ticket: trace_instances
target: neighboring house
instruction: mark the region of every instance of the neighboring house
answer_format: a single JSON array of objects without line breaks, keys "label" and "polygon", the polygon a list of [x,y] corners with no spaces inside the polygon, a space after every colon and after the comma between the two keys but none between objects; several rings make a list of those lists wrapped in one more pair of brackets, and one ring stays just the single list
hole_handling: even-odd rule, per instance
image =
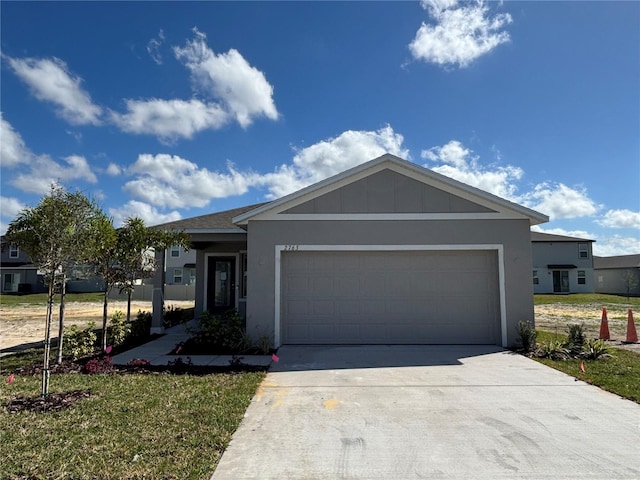
[{"label": "neighboring house", "polygon": [[173,246],[165,252],[165,283],[168,285],[194,285],[196,280],[196,254],[195,250],[185,251],[181,246]]},{"label": "neighboring house", "polygon": [[629,296],[640,296],[640,254],[629,255],[606,257],[594,257],[595,283],[595,292],[600,293],[615,294]]},{"label": "neighboring house", "polygon": [[38,293],[46,291],[42,275],[39,274],[37,268],[31,261],[28,255],[15,245],[9,244],[2,237],[0,252],[0,262],[1,280],[0,291],[3,293]]},{"label": "neighboring house", "polygon": [[592,252],[592,245],[594,240],[542,233],[533,231],[531,235],[533,264],[533,279],[534,293],[539,294],[554,293],[558,294],[579,293],[594,293],[594,262]]},{"label": "neighboring house", "polygon": [[[533,321],[531,226],[548,221],[547,216],[388,154],[271,202],[163,224],[161,228],[176,228],[187,232],[196,251],[196,314],[205,310],[216,313],[235,307],[246,317],[247,332],[251,337],[270,336],[275,346],[283,344],[496,344],[509,347],[517,342],[517,326],[519,321]],[[153,331],[162,330],[160,294],[154,296]],[[155,278],[154,290],[162,293],[162,267]]]}]

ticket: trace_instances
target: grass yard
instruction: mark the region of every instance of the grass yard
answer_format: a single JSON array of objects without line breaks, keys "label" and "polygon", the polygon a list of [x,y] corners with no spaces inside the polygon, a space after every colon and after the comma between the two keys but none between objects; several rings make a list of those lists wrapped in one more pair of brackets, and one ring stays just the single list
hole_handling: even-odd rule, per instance
[{"label": "grass yard", "polygon": [[[46,306],[48,298],[48,293],[39,293],[37,294],[16,295],[4,294],[0,294],[0,305],[7,307],[19,305],[37,305]],[[68,293],[66,296],[66,302],[77,302],[98,303],[102,303],[104,297],[102,293]],[[59,301],[59,295],[56,295],[55,300],[57,306]]]},{"label": "grass yard", "polygon": [[201,375],[157,373],[147,374],[108,374],[88,375],[77,373],[51,375],[50,393],[87,390],[92,394],[64,410],[44,413],[22,412],[9,414],[6,406],[9,400],[19,396],[37,396],[40,391],[40,376],[16,376],[13,384],[7,384],[6,379],[12,370],[42,360],[42,349],[33,350],[0,359],[2,380],[0,384],[0,441],[3,459],[0,465],[0,478],[5,479],[96,479],[162,478],[167,479],[206,479],[211,476],[264,375],[264,372],[236,372]]},{"label": "grass yard", "polygon": [[571,305],[577,305],[600,304],[604,306],[613,305],[617,305],[628,306],[632,308],[636,308],[640,307],[640,297],[632,297],[628,298],[623,296],[604,294],[568,294],[564,295],[550,294],[538,294],[534,295],[534,305],[560,304]]}]

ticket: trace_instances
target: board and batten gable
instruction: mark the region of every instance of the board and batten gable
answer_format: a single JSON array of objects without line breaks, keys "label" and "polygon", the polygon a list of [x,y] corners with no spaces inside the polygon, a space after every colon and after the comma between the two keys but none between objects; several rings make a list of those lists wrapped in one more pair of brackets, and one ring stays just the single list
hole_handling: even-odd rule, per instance
[{"label": "board and batten gable", "polygon": [[[390,155],[385,155],[237,217],[233,221],[247,229],[248,271],[247,333],[256,338],[264,335],[273,336],[276,346],[286,343],[334,343],[368,343],[367,318],[363,314],[370,293],[354,287],[353,297],[326,294],[318,282],[317,297],[295,296],[290,286],[297,279],[288,270],[298,264],[315,265],[301,281],[315,282],[314,275],[336,284],[350,278],[375,290],[385,287],[382,280],[376,287],[366,276],[376,268],[364,266],[374,258],[389,259],[406,264],[410,295],[393,294],[393,284],[385,284],[389,291],[383,311],[371,317],[371,328],[377,328],[378,334],[371,337],[375,343],[475,343],[463,331],[478,329],[477,342],[511,346],[517,342],[517,324],[521,321],[533,321],[530,226],[546,221],[548,217]],[[444,257],[456,264],[459,271],[448,273],[446,267],[437,267],[451,295],[438,294],[451,302],[442,301],[434,311],[422,297],[420,282],[434,278],[416,265],[442,265]],[[468,305],[469,324],[455,324],[460,334],[435,335],[427,328],[445,328],[462,310],[459,304]],[[395,282],[405,281],[401,268],[388,268],[389,277]],[[477,291],[484,291],[489,284],[491,291],[476,299],[473,278],[482,279]],[[473,311],[478,307],[494,318],[475,320]],[[334,262],[338,274],[318,267],[321,262]],[[291,312],[299,307],[305,320],[299,326]],[[488,262],[492,267],[476,271],[469,264]],[[359,264],[359,270],[349,271],[348,264]],[[297,262],[288,261],[292,255],[301,255]],[[436,311],[442,318],[425,318]],[[412,255],[416,258],[415,267],[410,267]],[[455,295],[458,290],[463,292],[457,302]],[[344,318],[331,317],[345,311]],[[412,312],[415,318],[401,320]],[[435,293],[424,290],[425,298]],[[385,275],[385,270],[379,270],[378,276]],[[360,308],[359,316],[351,311]],[[462,279],[456,287],[456,278]],[[410,328],[416,332],[412,338]]]}]

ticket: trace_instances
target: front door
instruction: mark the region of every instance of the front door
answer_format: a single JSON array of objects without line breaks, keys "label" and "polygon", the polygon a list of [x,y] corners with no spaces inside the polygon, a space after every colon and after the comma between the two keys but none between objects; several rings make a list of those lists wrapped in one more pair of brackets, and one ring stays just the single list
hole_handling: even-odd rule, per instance
[{"label": "front door", "polygon": [[553,271],[553,289],[554,293],[567,293],[570,291],[569,286],[569,272],[565,270],[561,270],[559,271]]},{"label": "front door", "polygon": [[209,257],[208,262],[207,308],[210,313],[217,314],[223,313],[228,310],[235,308],[235,293],[236,288],[235,273],[235,265],[236,261],[235,257]]}]

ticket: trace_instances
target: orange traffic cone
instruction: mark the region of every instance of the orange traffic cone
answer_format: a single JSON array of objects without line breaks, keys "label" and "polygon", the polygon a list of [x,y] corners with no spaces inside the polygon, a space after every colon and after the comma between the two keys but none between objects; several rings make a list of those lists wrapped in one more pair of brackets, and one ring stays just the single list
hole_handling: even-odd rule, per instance
[{"label": "orange traffic cone", "polygon": [[628,309],[628,319],[627,328],[626,339],[624,343],[638,343],[638,337],[635,326],[633,318],[633,314],[631,309]]},{"label": "orange traffic cone", "polygon": [[609,340],[610,338],[610,331],[609,333],[607,314],[606,308],[603,307],[602,312],[602,316],[600,330],[599,339],[604,340]]}]

